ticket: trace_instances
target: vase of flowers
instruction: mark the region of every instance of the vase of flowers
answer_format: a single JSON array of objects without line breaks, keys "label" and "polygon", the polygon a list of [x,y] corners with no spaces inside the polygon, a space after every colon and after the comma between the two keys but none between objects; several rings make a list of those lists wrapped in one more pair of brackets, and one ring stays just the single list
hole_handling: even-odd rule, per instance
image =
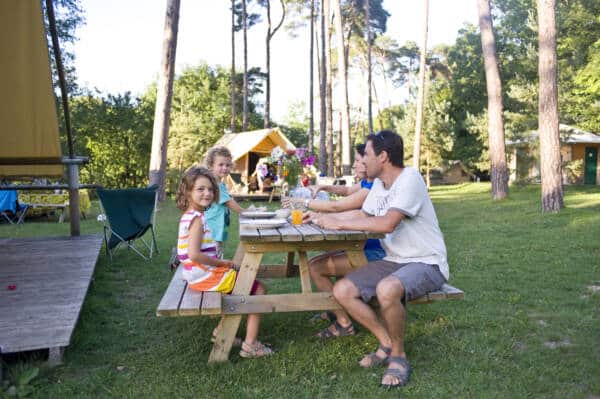
[{"label": "vase of flowers", "polygon": [[295,188],[298,184],[301,175],[304,174],[305,170],[313,165],[315,160],[315,156],[309,153],[306,148],[301,148],[284,150],[278,146],[273,149],[269,158],[269,162],[277,166],[278,170],[278,174],[284,181],[288,183],[289,188]]}]

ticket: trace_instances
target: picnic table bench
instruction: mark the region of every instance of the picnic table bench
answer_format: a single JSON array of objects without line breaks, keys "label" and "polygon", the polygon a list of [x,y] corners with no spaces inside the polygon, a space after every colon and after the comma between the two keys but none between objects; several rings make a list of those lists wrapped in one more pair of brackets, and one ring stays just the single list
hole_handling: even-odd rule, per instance
[{"label": "picnic table bench", "polygon": [[[293,226],[288,224],[280,228],[240,229],[240,242],[234,257],[234,263],[241,265],[238,279],[232,293],[228,296],[215,292],[200,292],[190,289],[185,281],[181,279],[181,265],[176,271],[156,311],[157,316],[177,317],[182,316],[223,316],[223,326],[219,331],[208,362],[227,361],[230,350],[243,314],[281,312],[314,311],[341,309],[331,292],[312,292],[308,266],[307,251],[322,251],[345,250],[353,267],[359,267],[365,264],[366,260],[363,250],[366,238],[382,238],[384,234],[353,231],[325,230],[315,225],[307,225]],[[282,278],[291,277],[299,275],[302,289],[301,293],[274,294],[250,296],[250,289],[255,278]],[[464,298],[464,292],[445,283],[439,291],[431,292],[409,303],[421,304],[444,300]],[[261,265],[262,255],[273,252],[288,253],[286,265]],[[294,263],[295,253],[298,253],[299,261],[297,267]]]}]

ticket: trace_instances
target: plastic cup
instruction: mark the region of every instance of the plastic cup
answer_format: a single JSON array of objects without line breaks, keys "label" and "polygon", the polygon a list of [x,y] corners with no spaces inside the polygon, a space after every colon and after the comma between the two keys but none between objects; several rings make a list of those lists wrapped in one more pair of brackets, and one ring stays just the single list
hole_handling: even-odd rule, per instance
[{"label": "plastic cup", "polygon": [[303,217],[301,209],[294,209],[292,210],[291,211],[291,223],[294,225],[301,225]]}]

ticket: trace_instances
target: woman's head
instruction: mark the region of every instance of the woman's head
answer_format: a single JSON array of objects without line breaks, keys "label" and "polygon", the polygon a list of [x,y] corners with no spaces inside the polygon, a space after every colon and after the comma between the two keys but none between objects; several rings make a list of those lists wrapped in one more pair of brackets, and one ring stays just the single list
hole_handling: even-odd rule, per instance
[{"label": "woman's head", "polygon": [[232,155],[230,151],[226,147],[222,146],[218,146],[210,149],[207,154],[205,160],[205,164],[213,173],[217,178],[221,179],[225,177],[230,173],[232,166]]},{"label": "woman's head", "polygon": [[365,144],[356,144],[355,149],[354,160],[353,167],[355,175],[359,180],[366,178],[366,169],[363,161],[365,146]]},{"label": "woman's head", "polygon": [[219,188],[216,179],[209,169],[199,166],[193,166],[186,170],[181,178],[176,197],[176,204],[179,210],[185,211],[191,208],[198,210],[203,210],[207,208],[219,198]]}]

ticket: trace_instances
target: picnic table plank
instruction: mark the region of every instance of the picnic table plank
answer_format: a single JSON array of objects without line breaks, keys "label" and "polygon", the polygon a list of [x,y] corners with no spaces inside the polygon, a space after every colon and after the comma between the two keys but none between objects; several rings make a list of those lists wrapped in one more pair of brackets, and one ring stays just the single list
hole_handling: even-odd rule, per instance
[{"label": "picnic table plank", "polygon": [[311,283],[308,267],[308,262],[307,253],[304,251],[299,251],[299,265],[301,285],[302,289],[302,293],[306,294],[312,292]]},{"label": "picnic table plank", "polygon": [[280,233],[277,229],[271,228],[267,229],[259,229],[258,231],[260,236],[260,240],[262,241],[269,242],[274,242],[281,241],[281,237]]},{"label": "picnic table plank", "polygon": [[202,302],[203,292],[194,290],[190,288],[189,284],[188,284],[183,294],[179,307],[178,314],[182,316],[195,316],[201,314],[201,306]]},{"label": "picnic table plank", "polygon": [[303,241],[323,241],[323,233],[309,224],[303,224],[301,225],[294,226],[300,233],[302,235]]},{"label": "picnic table plank", "polygon": [[222,301],[221,303],[222,294],[218,292],[204,292],[201,308],[201,315],[216,315],[221,314],[222,310]]},{"label": "picnic table plank", "polygon": [[302,235],[295,227],[288,223],[284,226],[280,227],[277,229],[281,235],[282,241],[302,241],[303,239]]},{"label": "picnic table plank", "polygon": [[159,316],[177,316],[180,303],[187,286],[187,282],[183,280],[181,275],[184,267],[180,265],[177,269],[166,291],[161,300],[156,313]]}]

